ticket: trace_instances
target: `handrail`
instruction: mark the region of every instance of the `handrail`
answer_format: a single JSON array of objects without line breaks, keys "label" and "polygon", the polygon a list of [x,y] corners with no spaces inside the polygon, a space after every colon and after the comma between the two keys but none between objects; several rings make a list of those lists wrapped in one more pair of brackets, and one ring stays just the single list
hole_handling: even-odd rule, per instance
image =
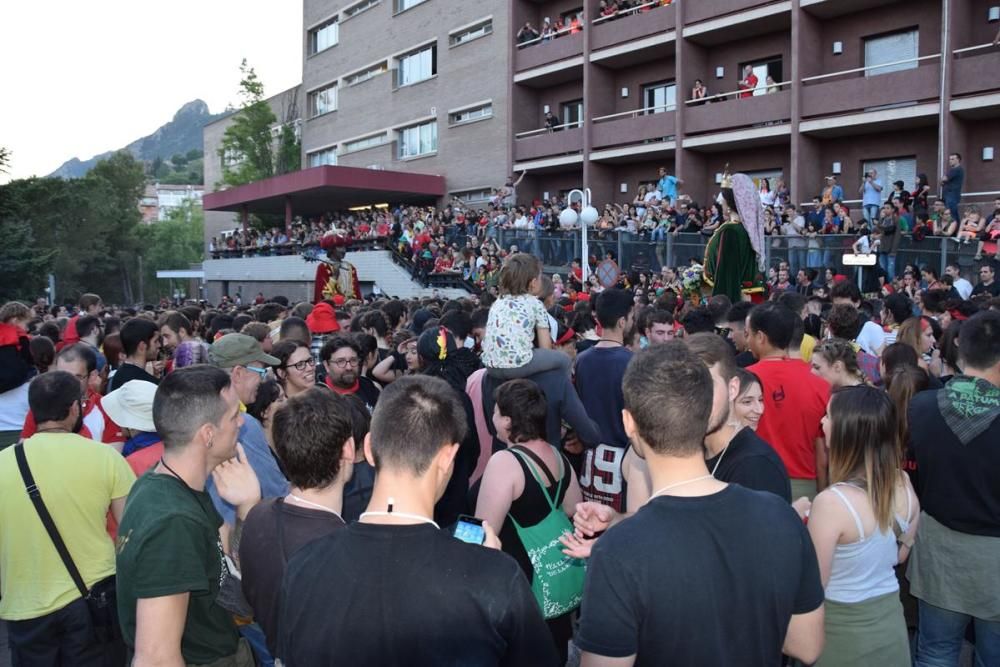
[{"label": "handrail", "polygon": [[849,74],[869,71],[892,66],[940,58],[941,54],[936,54],[924,56],[875,65],[856,68],[825,74],[809,77],[805,77],[800,80],[804,83]]},{"label": "handrail", "polygon": [[667,104],[648,107],[644,107],[623,112],[591,118],[592,122],[597,123],[621,117],[630,116],[635,117],[639,115],[645,115],[650,113],[654,113],[659,110],[663,110],[667,111],[676,109],[676,104]]},{"label": "handrail", "polygon": [[[740,95],[748,92],[751,93],[750,97],[757,96],[752,94],[757,88],[751,90],[745,89],[738,89],[734,91],[721,93],[696,99],[685,101],[685,104],[690,105],[702,103],[702,102],[717,99],[722,99]],[[792,81],[787,81],[777,82],[773,84],[765,84],[764,89],[775,87],[780,91],[781,87],[791,85]]]},{"label": "handrail", "polygon": [[[550,41],[555,38],[565,34],[569,33],[574,29],[571,27],[566,27],[561,30],[553,32],[552,36],[546,37],[542,36],[523,42],[517,44],[517,48],[519,49],[545,41]],[[578,32],[583,30],[582,24],[580,27],[576,29]]]},{"label": "handrail", "polygon": [[518,139],[545,133],[566,128],[576,128],[582,126],[582,121],[576,121],[558,125],[551,128],[547,127],[527,131],[515,134],[515,138]]},{"label": "handrail", "polygon": [[952,55],[956,55],[973,51],[989,48],[996,48],[992,42],[990,43],[982,44],[963,48],[954,50]]},{"label": "handrail", "polygon": [[659,6],[670,6],[668,5],[662,5],[662,0],[653,0],[641,5],[625,9],[619,9],[613,14],[596,18],[592,21],[592,25],[596,25],[618,17],[642,11],[643,8]]}]

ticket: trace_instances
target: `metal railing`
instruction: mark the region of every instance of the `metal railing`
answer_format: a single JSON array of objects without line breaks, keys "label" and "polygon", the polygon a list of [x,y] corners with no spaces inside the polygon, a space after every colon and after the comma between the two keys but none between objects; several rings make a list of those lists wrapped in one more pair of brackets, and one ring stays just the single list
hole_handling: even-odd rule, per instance
[{"label": "metal railing", "polygon": [[987,43],[953,50],[953,55],[958,55],[967,53],[979,50],[993,48],[998,48],[992,43]]},{"label": "metal railing", "polygon": [[664,111],[672,111],[676,110],[676,104],[667,104],[648,107],[644,107],[637,109],[601,116],[591,118],[593,123],[598,123],[625,117],[635,118],[642,115],[649,115]]},{"label": "metal railing", "polygon": [[647,9],[651,9],[660,6],[670,6],[672,2],[665,3],[660,0],[654,0],[637,6],[625,9],[621,9],[610,15],[600,17],[591,21],[592,25],[596,25],[618,18],[641,12]]},{"label": "metal railing", "polygon": [[[657,271],[664,266],[677,267],[686,265],[692,259],[702,263],[710,234],[696,233],[647,232],[640,234],[615,231],[599,232],[591,230],[588,234],[589,254],[601,261],[610,251],[622,271]],[[831,267],[835,272],[853,276],[857,267],[843,265],[843,255],[852,253],[852,246],[858,237],[854,235],[822,235],[811,237],[765,236],[764,251],[767,266],[773,266],[782,261],[788,262],[793,271],[803,268],[814,268],[821,272]],[[914,241],[909,233],[902,233],[896,253],[879,253],[879,264],[892,276],[902,275],[905,265],[932,266],[942,275],[948,263],[957,261],[966,278],[974,278],[976,243],[962,244],[951,238],[929,236],[920,241]],[[505,249],[530,253],[542,259],[546,272],[567,272],[572,261],[581,259],[581,234],[579,230],[544,232],[532,230],[496,229],[495,234],[499,245]],[[883,249],[892,245],[892,241],[882,240]]]},{"label": "metal railing", "polygon": [[931,55],[923,56],[884,63],[830,73],[801,78],[802,83],[806,83],[844,75],[871,71],[894,66],[936,59],[940,59],[941,53]]},{"label": "metal railing", "polygon": [[[769,93],[769,89],[776,88],[775,92],[780,92],[783,88],[791,85],[792,81],[788,80],[771,84],[766,84],[762,87],[757,87],[753,89],[738,89],[734,91],[721,93],[685,101],[685,105],[695,105],[714,100],[719,100],[729,98],[740,98],[745,95],[746,98],[753,97],[760,97]],[[760,94],[755,93],[759,90],[765,91]]]},{"label": "metal railing", "polygon": [[520,49],[536,44],[547,41],[550,41],[561,36],[572,33],[578,33],[583,31],[583,24],[575,28],[571,27],[566,27],[558,31],[554,31],[549,35],[541,35],[538,37],[517,44],[517,48]]},{"label": "metal railing", "polygon": [[518,133],[515,134],[515,138],[519,139],[569,128],[570,129],[574,129],[582,126],[583,122],[581,121],[575,121],[550,127],[548,126],[541,128]]}]

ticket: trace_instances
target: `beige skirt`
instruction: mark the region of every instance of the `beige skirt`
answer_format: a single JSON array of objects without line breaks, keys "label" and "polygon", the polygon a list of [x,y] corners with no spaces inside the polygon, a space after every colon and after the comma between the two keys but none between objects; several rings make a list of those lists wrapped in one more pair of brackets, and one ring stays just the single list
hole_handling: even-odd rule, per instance
[{"label": "beige skirt", "polygon": [[908,636],[898,590],[890,593],[857,603],[843,603],[827,600],[825,604],[825,643],[823,652],[815,667],[857,667],[865,665],[873,665],[879,667],[910,667],[911,663]]}]

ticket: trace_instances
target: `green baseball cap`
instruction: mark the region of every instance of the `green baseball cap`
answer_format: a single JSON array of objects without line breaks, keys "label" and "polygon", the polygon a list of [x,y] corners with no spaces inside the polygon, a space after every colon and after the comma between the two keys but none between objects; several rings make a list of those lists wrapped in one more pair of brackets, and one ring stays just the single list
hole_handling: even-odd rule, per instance
[{"label": "green baseball cap", "polygon": [[280,364],[279,359],[263,352],[261,345],[256,339],[248,335],[237,333],[232,333],[223,336],[214,342],[209,348],[209,360],[214,366],[226,369],[238,366],[245,366],[253,362],[259,362],[269,366],[276,366]]}]

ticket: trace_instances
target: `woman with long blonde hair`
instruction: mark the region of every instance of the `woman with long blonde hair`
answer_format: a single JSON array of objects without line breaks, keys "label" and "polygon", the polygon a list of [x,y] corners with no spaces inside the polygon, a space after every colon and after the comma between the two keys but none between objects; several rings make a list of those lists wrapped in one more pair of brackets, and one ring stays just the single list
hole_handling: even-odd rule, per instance
[{"label": "woman with long blonde hair", "polygon": [[915,538],[919,506],[907,476],[900,469],[899,428],[895,407],[885,392],[869,386],[844,387],[833,392],[823,424],[829,450],[831,486],[818,495],[812,504],[808,528],[815,546],[826,597],[825,628],[827,644],[817,666],[877,665],[881,667],[910,667],[909,643],[894,567],[906,559]]}]

